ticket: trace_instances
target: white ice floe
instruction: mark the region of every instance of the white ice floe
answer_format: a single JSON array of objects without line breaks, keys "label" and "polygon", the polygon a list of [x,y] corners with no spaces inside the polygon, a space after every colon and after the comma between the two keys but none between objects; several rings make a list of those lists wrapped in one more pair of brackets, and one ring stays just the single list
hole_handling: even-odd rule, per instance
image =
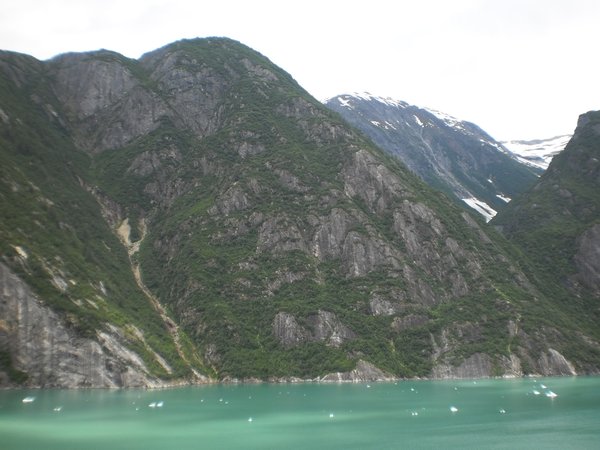
[{"label": "white ice floe", "polygon": [[500,409],[499,412],[501,414],[505,414],[506,412],[506,410],[504,409]]},{"label": "white ice floe", "polygon": [[454,407],[456,406],[451,406],[450,409],[451,412],[454,413],[458,412],[458,408]]},{"label": "white ice floe", "polygon": [[163,407],[164,403],[163,401],[160,401],[156,403],[156,407],[160,408]]},{"label": "white ice floe", "polygon": [[148,404],[148,407],[151,408],[156,408],[157,404],[156,402],[150,402],[152,403]]},{"label": "white ice floe", "polygon": [[253,422],[253,418],[251,417],[249,417],[248,420],[248,422]]},{"label": "white ice floe", "polygon": [[58,406],[52,409],[54,410],[52,411],[56,412],[60,412],[62,410],[62,406]]},{"label": "white ice floe", "polygon": [[329,418],[334,418],[335,417],[333,413],[330,413],[329,416]]},{"label": "white ice floe", "polygon": [[538,390],[534,390],[532,391],[534,395],[540,395],[540,392]]},{"label": "white ice floe", "polygon": [[543,389],[547,389],[547,386],[543,384],[540,384],[540,387]]},{"label": "white ice floe", "polygon": [[552,399],[557,397],[558,395],[552,391],[548,391],[545,393],[546,397],[551,398],[552,398]]},{"label": "white ice floe", "polygon": [[414,411],[412,413],[411,411],[411,416],[418,416],[418,412]]},{"label": "white ice floe", "polygon": [[35,401],[36,397],[34,396],[29,396],[22,399],[22,403],[31,403]]}]

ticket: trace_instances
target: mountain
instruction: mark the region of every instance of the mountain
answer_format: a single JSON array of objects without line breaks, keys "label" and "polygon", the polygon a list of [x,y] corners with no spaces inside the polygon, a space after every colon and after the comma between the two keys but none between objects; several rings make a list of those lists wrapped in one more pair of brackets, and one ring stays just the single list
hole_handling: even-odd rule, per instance
[{"label": "mountain", "polygon": [[500,143],[517,156],[520,161],[526,164],[543,169],[547,169],[553,157],[563,150],[571,138],[571,135],[561,135],[549,139],[529,140],[520,140],[504,141]]},{"label": "mountain", "polygon": [[466,377],[499,375],[592,373],[600,370],[599,329],[554,296],[514,246],[419,178],[303,90],[291,76],[248,47],[224,37],[178,41],[132,60],[110,51],[65,54],[45,62],[18,53],[0,53],[0,281],[0,381],[2,385],[79,387],[154,386],[238,379],[281,379],[360,380],[405,377]]},{"label": "mountain", "polygon": [[437,111],[413,106],[401,101],[366,94],[339,95],[324,102],[331,109],[341,114],[348,122],[361,130],[381,148],[399,159],[430,185],[458,198],[489,220],[512,198],[532,185],[542,170],[520,164],[509,151],[477,126]]},{"label": "mountain", "polygon": [[528,256],[548,278],[557,279],[567,291],[568,301],[587,311],[591,319],[599,320],[598,300],[600,295],[600,112],[589,112],[580,116],[574,135],[563,150],[554,157],[547,170],[532,189],[515,200],[492,222],[506,235],[527,252]]}]

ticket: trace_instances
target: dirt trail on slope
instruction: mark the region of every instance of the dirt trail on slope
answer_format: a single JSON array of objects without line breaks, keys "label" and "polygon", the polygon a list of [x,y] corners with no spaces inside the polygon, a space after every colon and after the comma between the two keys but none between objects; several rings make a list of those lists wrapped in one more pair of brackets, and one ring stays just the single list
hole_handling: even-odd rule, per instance
[{"label": "dirt trail on slope", "polygon": [[117,233],[121,241],[127,249],[131,268],[136,282],[141,291],[144,293],[165,324],[166,328],[174,343],[179,356],[188,366],[192,371],[197,379],[204,379],[205,377],[195,370],[184,352],[182,348],[178,325],[170,318],[165,309],[158,299],[147,287],[144,283],[141,274],[139,263],[134,262],[133,256],[138,252],[141,244],[146,236],[147,228],[144,219],[140,219],[141,236],[139,240],[133,243],[130,240],[130,233],[131,229],[127,217],[117,229]]}]

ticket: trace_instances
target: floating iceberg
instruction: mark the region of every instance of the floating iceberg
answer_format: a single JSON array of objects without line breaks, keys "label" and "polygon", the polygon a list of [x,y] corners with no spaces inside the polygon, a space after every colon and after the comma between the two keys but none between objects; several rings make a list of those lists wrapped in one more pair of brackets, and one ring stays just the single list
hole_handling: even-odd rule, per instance
[{"label": "floating iceberg", "polygon": [[458,408],[454,407],[456,406],[451,406],[450,409],[451,412],[454,413],[458,412]]},{"label": "floating iceberg", "polygon": [[22,399],[23,404],[24,403],[30,403],[34,402],[36,397],[34,396],[29,396]]}]

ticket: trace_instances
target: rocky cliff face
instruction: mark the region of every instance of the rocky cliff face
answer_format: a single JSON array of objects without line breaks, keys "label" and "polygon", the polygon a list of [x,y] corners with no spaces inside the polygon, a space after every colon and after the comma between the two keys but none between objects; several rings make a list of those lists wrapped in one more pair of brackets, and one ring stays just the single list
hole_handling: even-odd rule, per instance
[{"label": "rocky cliff face", "polygon": [[[124,386],[133,387],[157,387],[164,384],[160,379],[153,377],[140,356],[128,348],[127,339],[117,327],[109,326],[91,339],[81,337],[65,323],[63,319],[42,303],[26,284],[7,267],[0,263],[0,315],[1,319],[0,338],[0,348],[10,356],[11,369],[26,374],[25,385],[35,387],[96,387],[111,388]],[[4,385],[11,384],[9,374],[0,372]]]},{"label": "rocky cliff face", "polygon": [[[40,385],[151,385],[159,380],[199,380],[200,373],[220,379],[308,379],[365,380],[410,377],[484,376],[525,373],[561,374],[571,366],[577,372],[591,372],[599,365],[600,357],[581,357],[567,342],[594,349],[596,336],[552,318],[553,299],[542,291],[535,276],[502,238],[436,192],[303,91],[288,74],[243,45],[227,39],[179,41],[133,61],[105,51],[82,55],[68,54],[48,62],[15,63],[13,55],[4,55],[1,98],[5,114],[2,155],[8,162],[0,176],[1,199],[11,219],[2,226],[3,261],[8,271],[30,290],[26,296],[7,288],[7,312],[35,303],[51,321],[27,338],[40,343],[51,364],[49,371],[35,365],[24,344],[10,344],[10,364]],[[18,341],[25,319],[14,312],[5,342]],[[89,376],[90,359],[69,345],[75,341],[96,357],[97,379]],[[72,365],[73,379],[56,367],[63,360]],[[35,124],[21,134],[18,121]],[[28,153],[33,164],[24,164],[21,156]],[[538,328],[542,308],[547,324]],[[34,134],[44,131],[44,146]],[[52,334],[52,323],[63,324]],[[49,334],[59,347],[47,343]]]}]

